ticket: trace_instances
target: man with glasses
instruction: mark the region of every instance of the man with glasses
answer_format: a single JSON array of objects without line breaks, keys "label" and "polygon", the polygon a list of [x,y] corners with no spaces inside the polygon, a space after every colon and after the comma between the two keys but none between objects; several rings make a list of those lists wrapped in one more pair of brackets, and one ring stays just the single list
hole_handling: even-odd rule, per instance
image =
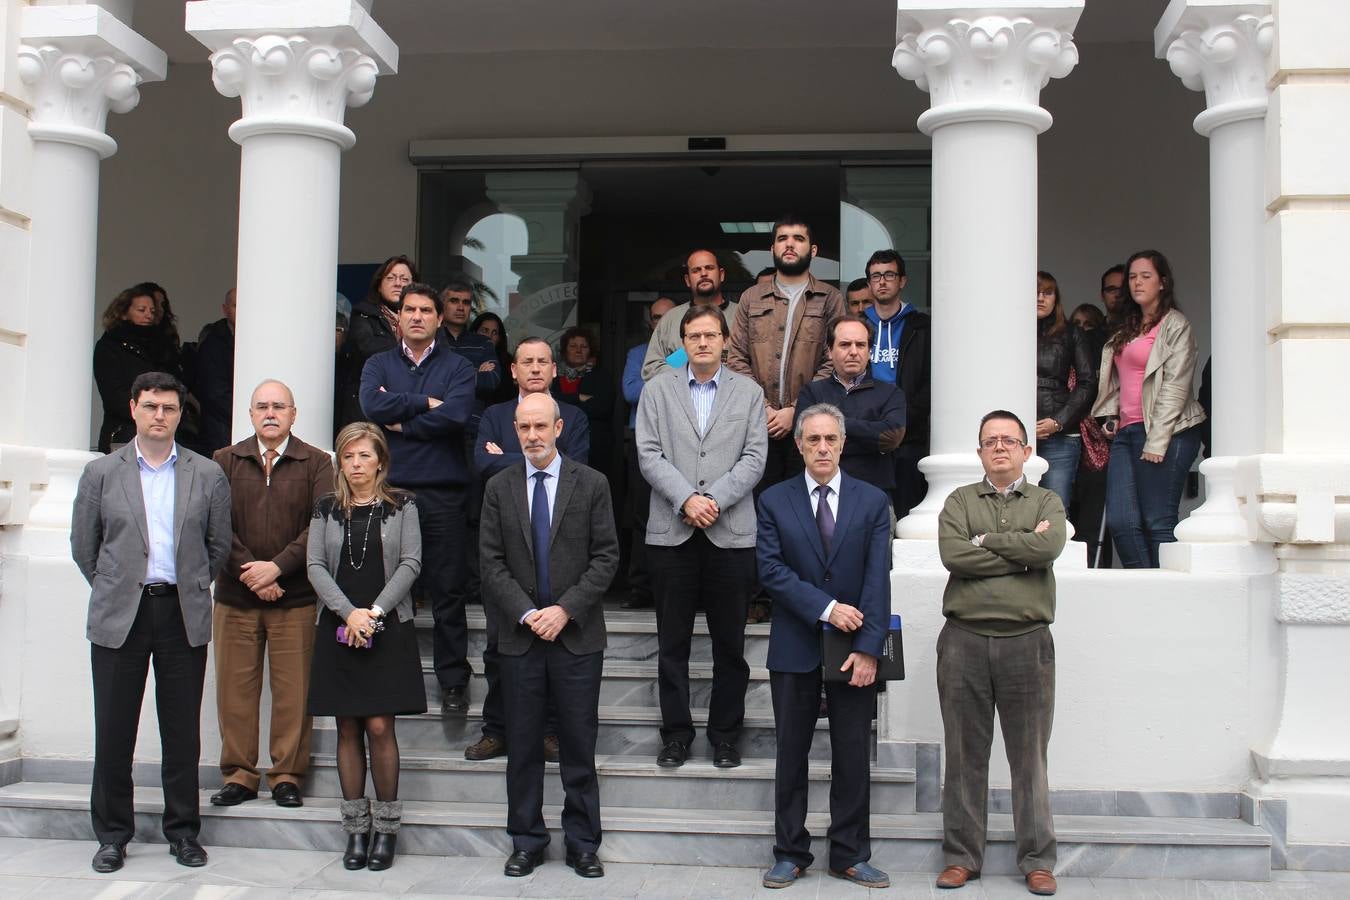
[{"label": "man with glasses", "polygon": [[750,670],[743,654],[748,595],[753,584],[756,517],[752,492],[763,474],[767,439],[763,392],[755,382],[722,366],[722,355],[729,328],[716,308],[695,306],[685,312],[680,326],[689,363],[677,369],[668,367],[647,383],[639,402],[636,430],[639,466],[652,491],[645,535],[652,567],[658,638],[658,686],[662,715],[662,748],[656,764],[673,769],[686,763],[695,734],[691,713],[688,665],[696,610],[703,607],[713,648],[713,681],[706,733],[713,750],[713,764],[724,769],[741,765],[739,746]]},{"label": "man with glasses", "polygon": [[231,547],[230,487],[218,465],[175,442],[187,389],[171,374],[141,373],[132,383],[129,401],[136,437],[117,451],[89,462],[81,475],[72,513],[71,548],[73,560],[91,586],[87,623],[94,697],[94,757],[90,804],[93,830],[99,844],[91,864],[95,872],[110,873],[123,868],[127,844],[135,834],[132,765],[148,669],[153,661],[156,678],[155,703],[159,721],[164,809],[160,827],[179,865],[204,867],[208,855],[197,840],[200,830],[198,762],[200,757],[200,710],[211,630],[211,580],[221,572]]},{"label": "man with glasses", "polygon": [[926,480],[918,467],[919,461],[929,453],[931,366],[931,318],[903,299],[902,292],[907,282],[904,259],[892,249],[882,249],[872,254],[866,266],[867,280],[875,302],[864,312],[873,329],[873,344],[870,355],[872,377],[879,381],[895,384],[904,394],[907,413],[907,424],[904,440],[894,453],[895,485],[892,496],[896,518],[904,518],[922,500],[927,490]]},{"label": "man with glasses", "polygon": [[307,537],[316,500],[334,489],[334,470],[329,455],[291,433],[298,413],[291,390],[280,381],[266,380],[254,390],[248,410],[255,433],[213,455],[230,483],[233,539],[230,555],[216,583],[213,624],[217,706],[221,738],[220,767],[224,784],[210,799],[215,806],[233,806],[256,798],[261,778],[258,768],[260,702],[265,658],[271,693],[268,784],[273,802],[282,807],[301,807],[300,787],[309,766],[311,721],[306,709],[314,633],[316,594],[307,577]]},{"label": "man with glasses", "polygon": [[1125,279],[1125,266],[1121,264],[1116,264],[1104,272],[1101,278],[1100,294],[1108,319],[1108,328],[1113,327],[1122,314],[1125,297],[1124,289]]},{"label": "man with glasses", "polygon": [[1025,425],[1011,411],[995,410],[982,417],[977,448],[986,475],[982,481],[958,488],[949,495],[939,518],[939,552],[949,575],[943,598],[944,625],[937,642],[937,683],[945,736],[946,776],[943,793],[944,865],[936,886],[954,889],[979,876],[984,858],[987,829],[988,768],[996,710],[1002,729],[1010,768],[1017,864],[1031,894],[1055,894],[1056,847],[1047,776],[1047,749],[1054,712],[1055,652],[1049,628],[1055,613],[1054,563],[1066,543],[1066,525],[1063,504],[1054,492],[1027,482],[1023,469],[1032,452]]}]

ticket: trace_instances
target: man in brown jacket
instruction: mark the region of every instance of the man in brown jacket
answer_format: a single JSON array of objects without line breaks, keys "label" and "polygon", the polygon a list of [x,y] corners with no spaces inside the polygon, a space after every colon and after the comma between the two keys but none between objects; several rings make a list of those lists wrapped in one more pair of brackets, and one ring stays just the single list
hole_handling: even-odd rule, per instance
[{"label": "man in brown jacket", "polygon": [[756,493],[802,470],[802,462],[792,440],[797,394],[808,381],[830,376],[832,369],[825,338],[828,323],[845,312],[844,300],[837,289],[810,276],[810,262],[817,252],[810,227],[800,216],[783,215],[774,225],[771,249],[775,267],[774,279],[750,287],[741,294],[732,326],[727,365],[734,372],[753,378],[764,390],[769,441],[765,470]]},{"label": "man in brown jacket", "polygon": [[300,784],[309,762],[311,721],[306,711],[317,597],[306,576],[307,536],[316,499],[334,489],[334,471],[328,454],[303,442],[290,432],[297,414],[292,392],[284,383],[268,380],[257,386],[250,400],[249,415],[256,433],[213,454],[231,485],[233,540],[228,562],[216,583],[213,623],[218,716],[222,742],[220,764],[225,786],[210,798],[213,805],[230,806],[257,798],[260,699],[265,652],[270,672],[271,706],[268,785],[278,806],[301,807]]}]

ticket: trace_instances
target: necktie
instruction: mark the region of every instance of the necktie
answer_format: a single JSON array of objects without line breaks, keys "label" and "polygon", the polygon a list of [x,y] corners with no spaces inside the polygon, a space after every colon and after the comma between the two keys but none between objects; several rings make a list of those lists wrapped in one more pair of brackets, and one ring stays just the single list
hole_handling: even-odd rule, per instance
[{"label": "necktie", "polygon": [[536,603],[541,608],[552,604],[549,570],[550,540],[550,517],[547,493],[544,483],[549,474],[541,471],[533,474],[534,482],[531,510],[531,522],[536,581]]},{"label": "necktie", "polygon": [[816,520],[825,554],[827,558],[831,551],[835,528],[835,520],[828,501],[832,489],[827,485],[821,485],[815,489],[818,499],[816,515]]},{"label": "necktie", "polygon": [[276,450],[268,449],[264,455],[264,471],[267,484],[270,485],[270,480],[274,465],[274,461],[279,455]]}]

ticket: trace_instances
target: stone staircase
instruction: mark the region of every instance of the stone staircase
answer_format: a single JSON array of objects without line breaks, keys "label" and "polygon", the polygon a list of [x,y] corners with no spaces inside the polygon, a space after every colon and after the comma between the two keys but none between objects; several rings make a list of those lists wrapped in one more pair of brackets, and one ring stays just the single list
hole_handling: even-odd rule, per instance
[{"label": "stone staircase", "polygon": [[[694,711],[700,730],[692,759],[680,769],[659,769],[653,761],[659,749],[655,625],[651,612],[608,609],[609,640],[602,686],[597,756],[605,833],[601,858],[613,861],[715,865],[752,865],[770,862],[773,833],[774,726],[765,660],[769,625],[747,626],[747,655],[752,667],[741,768],[714,769],[701,728],[707,710]],[[1259,807],[1237,794],[1165,796],[1173,802],[1102,802],[1104,792],[1056,794],[1061,873],[1067,874],[1262,880],[1271,876],[1273,837],[1259,822]],[[466,720],[443,720],[436,714],[402,717],[398,723],[406,817],[401,852],[443,855],[503,856],[510,851],[505,829],[505,759],[470,763],[462,751],[480,735],[480,706],[475,702]],[[891,872],[938,871],[941,867],[941,818],[937,810],[939,777],[936,746],[888,742],[872,771],[873,862]],[[226,809],[210,807],[203,790],[203,841],[206,845],[340,850],[344,839],[336,825],[339,793],[335,759],[336,735],[331,719],[316,721],[305,808],[285,811],[264,800]],[[0,788],[0,835],[88,838],[88,762],[24,759],[16,782]],[[828,824],[829,747],[826,721],[820,721],[812,747],[808,825],[822,837]],[[995,792],[986,873],[1014,873],[1011,817]],[[700,617],[692,652],[691,698],[705,705],[711,686],[711,643]],[[158,842],[162,798],[157,788],[137,791],[137,828],[139,839]],[[485,627],[482,610],[471,606],[472,699],[481,702],[486,690],[480,666]],[[557,833],[562,795],[554,764],[546,776],[545,817],[556,836],[551,851],[561,855],[561,835]],[[439,696],[430,665],[429,619],[419,618],[429,698]],[[158,785],[158,766],[144,763],[135,772],[139,784]],[[203,787],[214,789],[220,777],[214,767],[203,767]]]}]

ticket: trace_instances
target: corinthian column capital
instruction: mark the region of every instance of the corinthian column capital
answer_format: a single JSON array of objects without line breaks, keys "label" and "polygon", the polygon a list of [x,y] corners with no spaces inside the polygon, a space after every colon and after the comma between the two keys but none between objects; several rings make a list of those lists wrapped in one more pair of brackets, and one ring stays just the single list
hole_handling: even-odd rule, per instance
[{"label": "corinthian column capital", "polygon": [[1079,56],[1071,34],[1083,9],[1082,0],[1026,0],[1014,3],[988,3],[981,5],[933,3],[929,0],[898,0],[897,43],[892,62],[898,74],[932,95],[932,107],[919,118],[918,126],[926,134],[945,124],[964,121],[1012,121],[1044,131],[1051,125],[1051,115],[1039,106],[1039,93],[1051,78],[1065,78],[1077,64]]},{"label": "corinthian column capital", "polygon": [[1155,54],[1165,60],[1188,89],[1205,92],[1207,109],[1196,117],[1195,130],[1206,137],[1219,125],[1244,119],[1264,117],[1268,103],[1266,61],[1274,41],[1274,26],[1270,2],[1231,2],[1227,0],[1172,0],[1155,30]]},{"label": "corinthian column capital", "polygon": [[167,66],[166,55],[97,4],[23,8],[17,72],[30,92],[32,109],[28,130],[32,139],[67,143],[89,148],[105,158],[116,152],[116,143],[105,131],[108,112],[128,113],[139,103],[139,86],[142,82],[164,80]]}]

